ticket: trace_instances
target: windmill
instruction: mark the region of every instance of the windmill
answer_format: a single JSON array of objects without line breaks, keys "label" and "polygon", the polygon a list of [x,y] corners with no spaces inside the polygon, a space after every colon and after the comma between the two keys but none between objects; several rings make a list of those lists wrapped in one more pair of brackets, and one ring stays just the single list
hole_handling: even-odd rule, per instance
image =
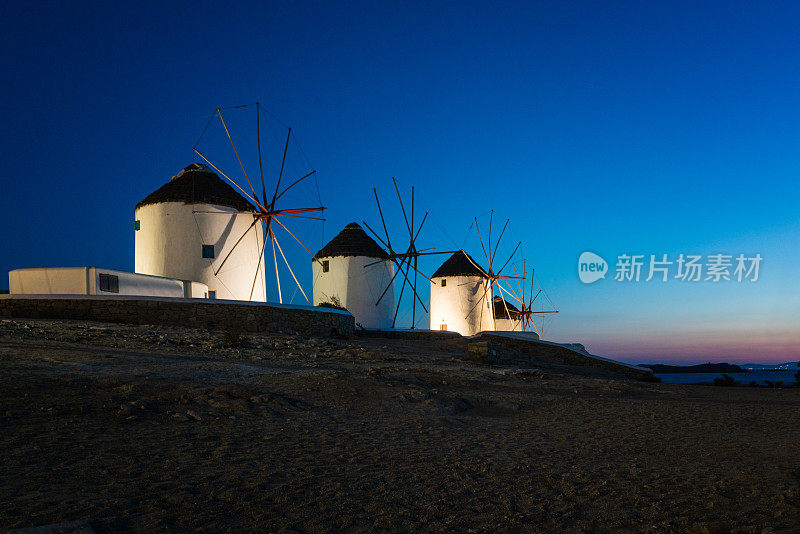
[{"label": "windmill", "polygon": [[[501,267],[495,270],[495,261],[500,243],[511,219],[506,220],[492,249],[492,237],[494,209],[490,213],[487,240],[484,244],[477,217],[474,218],[473,224],[476,230],[483,254],[487,261],[488,269],[483,269],[473,261],[469,255],[465,255],[475,267],[484,273],[483,288],[483,293],[481,297],[469,311],[464,319],[469,318],[473,313],[477,313],[477,308],[480,307],[481,321],[485,306],[481,305],[485,300],[487,294],[491,298],[494,294],[494,290],[497,289],[497,294],[501,295],[503,288],[500,280],[520,279],[520,273],[508,275],[502,273],[509,264],[523,242],[518,242],[516,246]],[[496,329],[494,314],[492,312],[492,329]],[[503,298],[506,314],[510,316],[506,301]]]},{"label": "windmill", "polygon": [[[395,265],[394,274],[375,304],[377,306],[393,286],[394,281],[400,273],[404,276],[399,296],[397,300],[391,328],[396,328],[397,317],[403,298],[407,284],[412,294],[412,318],[411,329],[415,329],[417,302],[427,314],[428,310],[417,291],[418,275],[430,282],[435,283],[419,269],[418,261],[421,256],[440,254],[451,254],[453,251],[436,251],[432,248],[418,249],[416,243],[428,216],[428,211],[424,214],[417,227],[415,217],[415,207],[414,186],[411,187],[410,218],[402,198],[396,179],[393,176],[392,180],[408,235],[408,244],[404,250],[393,248],[390,236],[376,187],[373,191],[384,233],[382,238],[365,220],[363,224],[370,232],[388,250],[389,258]],[[368,268],[381,262],[368,263],[364,268]]]},{"label": "windmill", "polygon": [[[239,235],[228,252],[214,267],[214,276],[218,275],[234,251],[250,233],[260,232],[262,246],[253,278],[250,294],[251,299],[259,273],[267,267],[266,248],[271,247],[279,303],[283,303],[279,269],[279,254],[303,297],[309,302],[308,297],[294,272],[278,239],[278,233],[282,232],[294,239],[313,259],[314,255],[293,230],[299,221],[324,221],[324,207],[320,201],[316,179],[316,170],[310,169],[310,164],[297,143],[292,130],[266,111],[257,103],[225,108],[216,108],[192,151],[224,178],[250,202],[253,220],[245,231]],[[223,110],[229,115],[236,114],[241,121],[243,112],[246,119],[255,121],[244,126],[243,131],[248,132],[237,139],[245,149],[240,150],[234,140],[230,116],[226,122]],[[210,131],[209,127],[217,118],[219,123],[217,133],[219,138],[209,150],[199,147]],[[269,149],[262,150],[262,130],[266,125],[273,136],[280,136],[280,143],[273,142]],[[299,203],[296,193],[311,183],[316,190],[316,198]],[[299,165],[289,165],[287,159],[291,147],[292,154],[301,156]],[[231,152],[226,155],[221,152],[222,146],[229,144]],[[201,212],[207,214],[216,214],[219,212]],[[248,160],[245,154],[249,154],[252,160]],[[257,168],[254,162],[257,155]],[[271,157],[265,157],[265,151]],[[261,188],[257,190],[259,180]],[[211,150],[217,151],[212,156]]]},{"label": "windmill", "polygon": [[[509,282],[506,287],[500,286],[500,290],[506,293],[518,303],[521,331],[534,331],[543,339],[544,321],[553,315],[559,313],[535,276],[534,267],[530,271],[530,285],[526,293],[527,279],[527,262],[522,260],[522,273],[517,273],[516,265],[512,264],[517,280],[516,289]],[[539,328],[535,322],[536,318],[541,320]],[[542,296],[541,300],[537,301]]]}]

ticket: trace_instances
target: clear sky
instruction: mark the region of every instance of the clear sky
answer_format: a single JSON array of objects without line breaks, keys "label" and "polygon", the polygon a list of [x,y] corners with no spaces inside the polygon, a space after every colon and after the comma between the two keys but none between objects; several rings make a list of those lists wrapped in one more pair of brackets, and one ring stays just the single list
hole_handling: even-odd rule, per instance
[{"label": "clear sky", "polygon": [[[462,2],[275,2],[233,6],[226,2],[146,3],[17,2],[6,5],[0,34],[3,186],[0,198],[0,271],[29,266],[90,265],[133,270],[133,205],[193,160],[191,148],[214,108],[258,101],[292,128],[319,175],[319,187],[328,211],[325,233],[329,239],[348,221],[378,221],[371,188],[375,185],[389,202],[392,175],[406,188],[416,185],[420,208],[432,212],[420,246],[465,247],[477,258],[482,254],[469,224],[476,215],[485,225],[490,208],[511,221],[503,247],[523,239],[525,253],[560,312],[545,333],[550,340],[583,342],[595,353],[631,361],[784,361],[800,359],[800,291],[796,282],[800,239],[798,172],[800,168],[800,6],[791,2],[564,2],[476,3]],[[614,282],[613,275],[588,286],[578,280],[577,257],[588,249],[606,258],[612,270],[619,254],[762,254],[758,282]],[[308,259],[292,250],[306,285],[311,286]],[[390,216],[390,227],[402,235],[396,209]],[[429,259],[423,266],[430,274],[441,259]]]}]

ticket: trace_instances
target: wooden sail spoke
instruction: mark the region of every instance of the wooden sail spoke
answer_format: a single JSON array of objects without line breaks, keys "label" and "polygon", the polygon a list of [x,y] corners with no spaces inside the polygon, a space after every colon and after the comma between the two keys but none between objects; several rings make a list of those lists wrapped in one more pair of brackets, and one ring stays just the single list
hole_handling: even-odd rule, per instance
[{"label": "wooden sail spoke", "polygon": [[485,271],[474,261],[472,259],[463,249],[459,252],[463,253],[470,263],[477,269],[486,277],[489,278],[489,274]]},{"label": "wooden sail spoke", "polygon": [[[413,241],[413,232],[410,225],[402,200],[397,183],[394,177],[392,179],[398,198],[404,218],[409,234]],[[413,187],[412,190],[413,192]]]},{"label": "wooden sail spoke", "polygon": [[416,273],[423,277],[430,282],[436,284],[431,278],[426,275],[420,270],[417,268],[416,264],[413,266],[412,267]]},{"label": "wooden sail spoke", "polygon": [[[424,215],[419,227],[413,239],[415,241],[418,237],[424,225],[428,215],[427,211]],[[429,249],[424,249],[427,250],[431,250]]]},{"label": "wooden sail spoke", "polygon": [[275,199],[275,203],[288,191],[293,187],[304,180],[315,174],[317,170],[312,170],[312,171],[301,177],[284,189]]},{"label": "wooden sail spoke", "polygon": [[491,243],[491,238],[493,223],[493,217],[494,209],[490,210],[489,226],[488,233],[488,238],[487,243],[490,256],[489,260],[490,266],[491,269],[491,252],[492,248]]},{"label": "wooden sail spoke", "polygon": [[292,237],[296,240],[316,262],[321,264],[321,262],[316,258],[314,253],[298,238],[276,217],[272,219],[280,226]]},{"label": "wooden sail spoke", "polygon": [[465,317],[465,319],[469,318],[469,317],[473,312],[477,306],[483,304],[485,298],[489,290],[487,285],[488,284],[484,283],[484,292],[482,296],[470,310]]},{"label": "wooden sail spoke", "polygon": [[267,202],[265,184],[262,161],[262,155],[260,137],[260,113],[259,104],[260,103],[256,102],[256,123],[257,145],[258,156],[259,166],[259,171],[262,184],[262,201],[265,206]]},{"label": "wooden sail spoke", "polygon": [[[397,268],[394,273],[390,281],[382,293],[377,301],[376,300],[375,306],[379,305],[383,298],[387,293],[393,286],[394,281],[400,272],[399,268]],[[383,261],[385,260],[381,260],[381,262]]]},{"label": "wooden sail spoke", "polygon": [[264,206],[248,193],[236,182],[229,177],[215,165],[203,154],[195,148],[192,150],[205,161],[220,174],[225,178],[232,184],[256,206],[262,210],[265,210]]},{"label": "wooden sail spoke", "polygon": [[273,239],[274,243],[277,247],[285,263],[297,286],[307,302],[309,302],[309,300],[301,285],[298,280],[293,271],[281,248],[276,236],[275,236],[273,231]]},{"label": "wooden sail spoke", "polygon": [[326,221],[327,219],[320,217],[305,216],[292,214],[281,214],[281,217],[287,217],[305,219],[321,221]]},{"label": "wooden sail spoke", "polygon": [[253,197],[257,199],[257,195],[249,178],[247,174],[238,152],[234,143],[231,135],[222,115],[220,108],[217,108],[217,112],[233,149],[235,155],[239,163],[242,170],[243,174],[251,189]]},{"label": "wooden sail spoke", "polygon": [[530,303],[532,305],[534,301],[538,298],[539,294],[541,294],[542,290],[540,289],[536,294],[536,295],[531,298]]},{"label": "wooden sail spoke", "polygon": [[282,303],[282,293],[281,289],[279,273],[275,248],[275,240],[273,231],[270,228],[269,232],[269,236],[271,240],[272,244],[272,248],[274,263],[275,272],[278,292],[279,299],[279,303],[283,304]]},{"label": "wooden sail spoke", "polygon": [[[531,272],[531,276],[530,295],[533,295],[535,278],[535,268],[532,268]],[[531,305],[533,301],[537,297],[539,293],[537,293],[535,297],[531,300]]]},{"label": "wooden sail spoke", "polygon": [[314,207],[296,208],[277,210],[265,210],[264,214],[271,216],[283,216],[304,213],[308,213],[318,211],[322,211],[326,209],[323,205],[318,207]]},{"label": "wooden sail spoke", "polygon": [[475,222],[476,228],[481,246],[487,261],[489,269],[489,273],[492,273],[492,264],[483,242],[477,219],[477,216],[474,220]]},{"label": "wooden sail spoke", "polygon": [[500,289],[501,293],[504,292],[511,296],[511,297],[522,305],[524,305],[524,301],[510,288],[505,288],[498,284],[498,288]]},{"label": "wooden sail spoke", "polygon": [[385,260],[384,259],[381,259],[374,261],[364,265],[364,268],[367,268],[372,266],[378,264],[385,262]]},{"label": "wooden sail spoke", "polygon": [[381,244],[389,250],[389,252],[390,256],[394,255],[392,250],[388,243],[383,241],[383,240],[369,225],[366,221],[362,221],[365,226],[375,237]]},{"label": "wooden sail spoke", "polygon": [[[404,276],[404,279],[399,297],[397,301],[392,324],[392,328],[396,328],[396,322],[397,316],[404,292],[407,281],[407,276]],[[404,261],[399,263],[395,261],[395,264],[398,266],[398,270],[402,271],[402,264],[406,260],[402,260]]]},{"label": "wooden sail spoke", "polygon": [[418,294],[414,285],[413,285],[408,277],[407,271],[411,268],[415,268],[411,265],[410,266],[411,259],[407,259],[403,261],[409,263],[408,267],[403,271],[404,279],[404,286],[407,281],[414,294],[419,301],[423,308],[427,314],[427,309]]},{"label": "wooden sail spoke", "polygon": [[288,147],[289,142],[291,137],[291,128],[289,128],[288,131],[280,170],[278,178],[274,195],[270,204],[270,209],[274,208],[277,198],[281,180],[284,169]]},{"label": "wooden sail spoke", "polygon": [[241,235],[230,249],[222,261],[219,266],[214,272],[214,277],[218,274],[228,259],[242,240],[256,224],[259,221],[255,217],[253,221],[250,225]]},{"label": "wooden sail spoke", "polygon": [[[384,230],[386,237],[386,242],[385,246],[391,251],[391,245],[390,238],[388,232],[380,203],[378,197],[376,188],[373,188],[373,190],[378,209],[381,220]],[[377,238],[377,233],[376,236]]]},{"label": "wooden sail spoke", "polygon": [[[261,269],[261,261],[264,256],[267,242],[265,237],[263,241],[260,252],[252,285],[251,284],[250,298],[251,300],[254,291],[256,280],[257,282],[258,275]],[[266,298],[266,277],[264,277],[265,293],[265,300]]]},{"label": "wooden sail spoke", "polygon": [[498,270],[496,274],[498,275],[501,273],[511,260],[521,245],[523,243],[520,241],[515,248],[504,265]]},{"label": "wooden sail spoke", "polygon": [[[510,311],[509,310],[507,301],[502,296],[502,290],[501,293],[500,297],[503,302],[504,308],[505,308],[506,316],[507,319],[512,320]],[[494,303],[492,303],[492,315],[494,319]]]},{"label": "wooden sail spoke", "polygon": [[[388,260],[393,262],[397,268],[390,284],[390,288],[397,276],[403,274],[403,282],[398,298],[393,328],[396,324],[396,316],[405,294],[405,288],[407,284],[412,292],[411,315],[412,328],[416,327],[416,308],[418,303],[425,312],[429,313],[428,308],[417,291],[418,280],[420,276],[432,284],[437,284],[419,268],[419,257],[437,254],[452,254],[457,251],[437,251],[432,248],[417,249],[416,242],[425,226],[429,215],[427,211],[417,226],[417,211],[415,195],[415,187],[411,186],[411,202],[407,209],[406,203],[402,198],[396,178],[392,177],[392,181],[408,235],[408,245],[403,253],[393,248],[382,204],[375,187],[373,191],[384,234],[380,235],[369,223],[363,220],[363,225],[367,232],[384,248],[388,251]],[[364,267],[370,267],[387,260],[383,259],[367,263]]]},{"label": "wooden sail spoke", "polygon": [[493,262],[496,255],[500,242],[502,239],[504,233],[511,219],[507,219],[496,242],[494,250],[491,257]]},{"label": "wooden sail spoke", "polygon": [[[254,221],[245,233],[240,236],[222,258],[214,273],[219,274],[229,264],[233,252],[243,246],[243,241],[246,235],[258,221],[263,221],[263,242],[258,253],[258,260],[249,298],[253,297],[260,271],[263,278],[265,295],[267,290],[268,270],[274,267],[278,293],[278,301],[282,303],[282,290],[277,256],[280,255],[298,288],[308,303],[309,299],[288,259],[291,255],[287,256],[276,235],[276,225],[281,227],[313,258],[314,254],[285,223],[290,218],[325,221],[324,213],[325,207],[310,201],[305,207],[286,206],[281,209],[276,206],[280,200],[286,203],[287,193],[299,190],[304,181],[315,180],[316,170],[303,171],[301,176],[291,176],[291,180],[283,181],[283,175],[292,169],[288,148],[294,131],[256,103],[240,106],[216,108],[193,150],[202,160],[239,193],[254,207]],[[246,182],[240,183],[225,172],[208,157],[197,148],[207,129],[217,116],[223,130],[230,146]],[[233,135],[237,131],[230,119],[231,114],[228,110],[250,107],[255,106],[255,142],[258,160],[258,176],[261,181],[261,191],[257,192],[255,188],[257,179],[249,176],[245,152],[240,153]],[[267,196],[264,172],[264,155],[262,151],[261,132],[262,118],[268,120],[273,119],[284,128],[285,137],[279,172],[272,196]],[[271,242],[273,260],[271,267],[266,259],[267,239]],[[254,172],[254,165],[250,165],[249,170]],[[248,125],[251,116],[247,111]],[[283,222],[279,217],[288,217]]]}]

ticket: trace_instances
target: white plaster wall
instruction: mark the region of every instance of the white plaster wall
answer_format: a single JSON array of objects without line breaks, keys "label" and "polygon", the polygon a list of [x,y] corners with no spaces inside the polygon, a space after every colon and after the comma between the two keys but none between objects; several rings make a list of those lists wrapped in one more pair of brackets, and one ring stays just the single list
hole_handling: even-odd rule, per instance
[{"label": "white plaster wall", "polygon": [[[491,306],[492,293],[490,289],[484,296],[485,286],[485,279],[478,276],[433,277],[431,285],[430,320],[430,330],[442,330],[442,325],[446,325],[446,330],[457,332],[465,336],[470,336],[482,331],[494,330]],[[446,284],[443,288],[441,283],[442,279],[446,279]]]},{"label": "white plaster wall", "polygon": [[208,298],[208,285],[198,282],[190,281],[184,281],[184,297],[189,298]]},{"label": "white plaster wall", "polygon": [[495,319],[495,330],[500,331],[521,331],[521,325],[519,320],[512,320],[507,318],[505,319]]},{"label": "white plaster wall", "polygon": [[[89,277],[90,283],[89,294],[98,295],[132,295],[155,296],[176,297],[180,298],[184,297],[184,282],[180,280],[99,268],[89,268]],[[108,274],[118,276],[118,293],[101,291],[99,279],[100,274]]]},{"label": "white plaster wall", "polygon": [[[252,227],[237,246],[218,274],[214,274],[229,251],[253,221],[253,215],[248,212],[238,212],[232,208],[205,204],[186,204],[174,202],[168,202],[143,206],[135,211],[135,217],[139,222],[139,229],[135,233],[135,272],[199,282],[208,285],[208,291],[216,291],[216,298],[223,299],[266,301],[264,258],[260,257],[263,244],[263,233],[260,222]],[[202,258],[202,244],[215,245],[215,259]],[[255,286],[251,293],[255,278]]]},{"label": "white plaster wall", "polygon": [[[316,261],[312,261],[313,279],[313,301],[315,306],[337,297],[341,303],[355,317],[355,322],[366,328],[391,328],[395,309],[394,286],[390,288],[376,307],[376,303],[394,275],[394,263],[388,260],[382,261],[378,258],[337,256],[318,259],[329,262],[329,272],[322,272],[322,266]],[[366,267],[367,264],[380,262]]]},{"label": "white plaster wall", "polygon": [[[199,283],[101,268],[89,267],[67,267],[65,268],[35,268],[14,270],[9,273],[10,289],[11,294],[81,295],[131,295],[161,297],[174,297],[181,298],[187,296],[187,288],[201,297],[208,287]],[[99,274],[117,275],[119,292],[107,292],[100,290]]]},{"label": "white plaster wall", "polygon": [[89,295],[89,280],[88,267],[61,267],[59,268],[39,268],[17,269],[9,272],[9,294],[53,294],[76,295]]}]

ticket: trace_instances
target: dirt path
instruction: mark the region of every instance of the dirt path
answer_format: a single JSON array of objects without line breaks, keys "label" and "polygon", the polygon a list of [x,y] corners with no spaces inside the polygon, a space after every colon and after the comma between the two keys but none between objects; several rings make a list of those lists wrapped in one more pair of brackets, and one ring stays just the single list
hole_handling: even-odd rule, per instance
[{"label": "dirt path", "polygon": [[569,374],[558,368],[523,369],[482,366],[463,361],[463,345],[373,339],[347,341],[228,335],[187,330],[47,321],[1,321],[0,330],[0,528],[18,528],[80,520],[96,531],[207,531],[278,530],[308,532],[410,530],[599,532],[634,531],[673,532],[797,532],[800,525],[800,388],[780,390],[663,385]]}]

